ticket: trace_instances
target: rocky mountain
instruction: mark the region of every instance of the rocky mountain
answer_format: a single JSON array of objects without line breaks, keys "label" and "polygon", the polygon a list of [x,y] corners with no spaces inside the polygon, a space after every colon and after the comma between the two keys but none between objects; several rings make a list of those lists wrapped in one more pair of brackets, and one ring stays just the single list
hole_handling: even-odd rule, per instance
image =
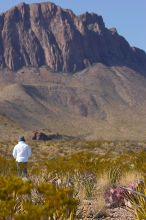
[{"label": "rocky mountain", "polygon": [[132,48],[124,38],[118,34],[115,28],[107,29],[104,24],[102,17],[92,13],[86,13],[77,17],[72,11],[63,9],[51,3],[32,4],[28,5],[23,3],[0,15],[0,124],[0,131],[1,137],[8,138],[12,137],[16,139],[18,134],[26,134],[39,129],[64,135],[92,139],[120,139],[145,140],[146,122],[146,55],[144,51],[136,48]]},{"label": "rocky mountain", "polygon": [[145,74],[146,70],[146,53],[139,49],[131,47],[127,41],[121,36],[120,36],[115,28],[109,29],[106,28],[104,23],[102,17],[92,13],[86,13],[77,17],[71,10],[66,10],[59,7],[52,3],[29,4],[22,3],[8,11],[0,15],[0,68],[8,68],[15,71],[25,66],[39,67],[45,65],[54,71],[75,72],[83,69],[94,63],[102,63],[109,66],[126,66]]}]

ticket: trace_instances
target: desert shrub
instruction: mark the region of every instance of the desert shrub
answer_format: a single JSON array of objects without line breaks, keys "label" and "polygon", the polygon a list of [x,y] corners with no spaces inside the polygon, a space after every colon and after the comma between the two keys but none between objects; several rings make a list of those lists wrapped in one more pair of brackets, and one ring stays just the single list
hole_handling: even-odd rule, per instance
[{"label": "desert shrub", "polygon": [[17,211],[21,210],[21,207],[20,202],[22,198],[22,195],[29,195],[32,187],[32,185],[30,182],[24,183],[20,178],[13,176],[10,177],[0,176],[0,219],[5,219],[9,217],[11,219],[12,219]]},{"label": "desert shrub", "polygon": [[[57,187],[52,184],[41,184],[35,185],[30,181],[25,181],[20,178],[14,176],[8,177],[1,176],[0,179],[0,219],[4,220],[7,219],[29,219],[27,220],[35,219],[39,219],[43,220],[48,219],[75,219],[76,209],[78,201],[73,198],[73,191],[71,188],[67,188]],[[35,196],[33,195],[34,191],[37,192]],[[40,197],[39,201],[36,197]]]},{"label": "desert shrub", "polygon": [[9,175],[7,176],[11,175],[15,175],[16,173],[16,165],[14,160],[9,160],[4,157],[0,156],[0,175],[6,175],[4,176]]},{"label": "desert shrub", "polygon": [[[131,151],[116,153],[112,150],[116,146],[111,142],[97,142],[91,141],[85,142],[77,142],[73,142],[43,143],[43,147],[46,151],[39,151],[40,156],[39,160],[33,158],[28,167],[29,169],[29,177],[31,181],[25,183],[17,177],[13,177],[16,173],[16,163],[12,160],[7,160],[3,157],[0,157],[0,215],[0,219],[7,219],[7,217],[13,219],[39,219],[44,220],[48,218],[53,219],[75,219],[77,205],[79,200],[81,201],[85,199],[95,199],[104,194],[106,202],[113,206],[118,206],[123,205],[123,195],[124,191],[120,186],[121,177],[125,177],[129,173],[135,172],[142,173],[142,171],[146,170],[146,161],[145,163],[146,153],[143,151],[136,152]],[[48,151],[50,146],[52,150],[54,146],[62,152],[62,149],[72,148],[67,156],[59,156],[58,152],[49,158],[46,152]],[[104,154],[97,154],[92,151],[100,147],[104,147]],[[33,147],[34,152],[38,150],[41,146],[41,142],[36,142]],[[73,148],[77,149],[80,148],[80,152],[74,153]],[[107,181],[101,181],[101,179],[106,177]],[[18,183],[18,189],[16,186],[14,183]],[[101,184],[105,184],[104,188]],[[108,150],[108,144],[110,147]]]},{"label": "desert shrub", "polygon": [[129,202],[130,210],[133,214],[134,218],[137,220],[141,220],[146,219],[146,178],[144,181],[140,181],[140,182],[132,186],[130,189],[125,191],[125,199]]},{"label": "desert shrub", "polygon": [[[105,203],[110,207],[117,207],[133,203],[132,201],[137,202],[138,207],[137,195],[133,192],[137,190],[139,191],[141,184],[138,184],[138,181],[136,181],[127,186],[121,186],[120,183],[121,178],[126,178],[126,175],[133,173],[134,174],[139,173],[139,177],[141,173],[141,176],[145,165],[145,161],[143,152],[140,152],[136,154],[133,152],[129,152],[129,154],[123,154],[114,159],[113,162],[109,168],[109,172],[108,170],[109,176],[109,185],[106,190],[104,195],[105,199]],[[138,197],[142,200],[145,198]],[[127,195],[127,200],[125,196],[125,195]],[[129,188],[130,192],[128,190]],[[140,191],[143,192],[143,190]]]},{"label": "desert shrub", "polygon": [[[115,184],[119,183],[121,178],[126,174],[131,172],[135,172],[137,170],[140,174],[140,167],[138,166],[139,160],[144,161],[140,158],[143,157],[141,153],[137,154],[133,152],[113,156],[112,152],[102,155],[98,155],[85,151],[81,152],[67,156],[57,157],[50,160],[46,160],[33,164],[31,170],[31,176],[35,175],[35,179],[38,179],[39,182],[52,182],[56,184],[60,181],[60,186],[65,187],[70,184],[69,180],[73,183],[75,195],[79,195],[80,191],[84,191],[86,197],[92,197],[94,193],[98,187],[98,180],[102,178],[108,174],[109,181],[109,185],[111,188]],[[142,168],[143,161],[141,165]]]}]

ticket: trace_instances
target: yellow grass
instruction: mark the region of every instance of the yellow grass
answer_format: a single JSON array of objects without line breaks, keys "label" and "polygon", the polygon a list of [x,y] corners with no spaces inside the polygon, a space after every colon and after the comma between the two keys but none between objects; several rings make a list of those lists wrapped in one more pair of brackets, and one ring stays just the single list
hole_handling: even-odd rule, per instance
[{"label": "yellow grass", "polygon": [[120,181],[120,185],[125,186],[130,185],[130,184],[142,179],[143,179],[143,177],[141,173],[133,170],[133,171],[128,172],[124,173],[125,174],[121,176]]}]

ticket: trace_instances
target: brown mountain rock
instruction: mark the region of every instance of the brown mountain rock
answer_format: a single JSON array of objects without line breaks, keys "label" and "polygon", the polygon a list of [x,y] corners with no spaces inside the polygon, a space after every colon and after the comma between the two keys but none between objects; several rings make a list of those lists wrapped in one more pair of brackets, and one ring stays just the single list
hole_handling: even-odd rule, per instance
[{"label": "brown mountain rock", "polygon": [[2,68],[6,67],[12,70],[17,70],[25,66],[31,66],[38,67],[46,65],[54,71],[73,72],[84,69],[86,67],[94,63],[102,63],[111,66],[122,65],[138,70],[143,73],[146,71],[146,55],[144,51],[136,48],[131,48],[127,41],[117,33],[116,28],[107,29],[104,24],[102,17],[92,13],[86,13],[77,17],[72,11],[63,9],[50,2],[44,3],[29,4],[22,3],[8,11],[0,15],[0,67]]},{"label": "brown mountain rock", "polygon": [[[0,123],[0,129],[1,137],[7,138],[5,130],[12,138],[21,131],[30,132],[43,129],[50,130],[55,134],[59,133],[68,137],[72,136],[90,139],[98,139],[117,140],[145,140],[146,122],[146,56],[145,52],[137,48],[131,47],[125,39],[117,33],[116,28],[107,29],[103,21],[102,17],[92,13],[86,13],[77,17],[72,11],[63,9],[51,3],[32,4],[28,5],[23,3],[0,15]],[[65,74],[64,72],[70,73],[77,72],[74,74]]]}]

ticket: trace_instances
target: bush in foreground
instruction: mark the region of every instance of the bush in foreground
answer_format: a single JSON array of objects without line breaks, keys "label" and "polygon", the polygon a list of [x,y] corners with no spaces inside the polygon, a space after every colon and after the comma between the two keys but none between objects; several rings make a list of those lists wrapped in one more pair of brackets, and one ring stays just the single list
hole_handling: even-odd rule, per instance
[{"label": "bush in foreground", "polygon": [[76,210],[78,202],[73,198],[73,194],[72,189],[68,188],[57,188],[51,184],[41,184],[34,186],[32,182],[28,181],[24,182],[23,180],[15,176],[9,177],[0,176],[0,219],[3,220],[10,219],[8,220],[20,219],[33,220],[60,219],[64,220],[68,219],[72,220],[75,219]]}]

